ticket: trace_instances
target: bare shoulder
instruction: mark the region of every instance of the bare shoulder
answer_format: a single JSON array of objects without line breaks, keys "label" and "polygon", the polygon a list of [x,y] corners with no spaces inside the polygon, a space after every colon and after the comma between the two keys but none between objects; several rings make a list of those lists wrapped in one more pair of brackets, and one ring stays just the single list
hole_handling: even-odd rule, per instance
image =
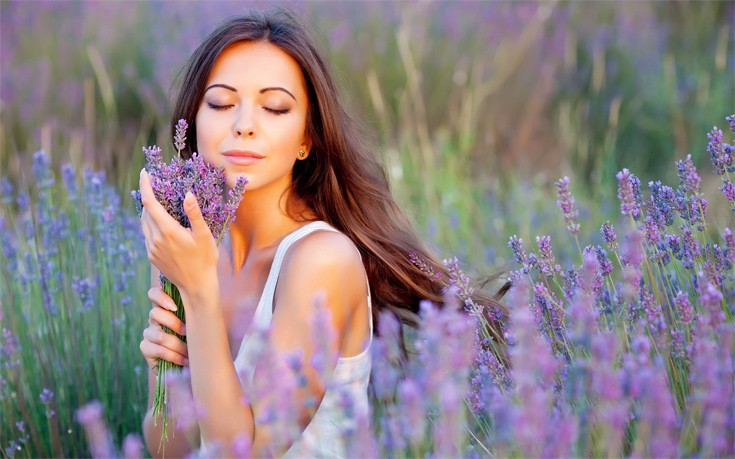
[{"label": "bare shoulder", "polygon": [[329,271],[336,270],[349,275],[364,275],[364,268],[360,254],[356,246],[348,237],[341,233],[332,231],[320,230],[312,233],[295,242],[286,255],[284,262],[284,271],[290,270],[295,267],[302,268],[309,268],[320,271],[325,270]]},{"label": "bare shoulder", "polygon": [[319,292],[325,295],[326,305],[331,311],[335,327],[341,331],[351,316],[365,300],[367,293],[366,275],[360,254],[352,240],[343,234],[332,231],[316,231],[299,240],[290,247],[283,261],[280,278],[276,291],[277,303],[286,305],[281,311],[302,307],[304,311],[310,311],[312,306],[311,299]]}]

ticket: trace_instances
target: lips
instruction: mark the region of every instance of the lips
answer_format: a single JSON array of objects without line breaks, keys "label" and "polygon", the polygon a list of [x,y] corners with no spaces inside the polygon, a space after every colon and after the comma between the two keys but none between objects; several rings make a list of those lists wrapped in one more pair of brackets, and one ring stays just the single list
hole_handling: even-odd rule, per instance
[{"label": "lips", "polygon": [[253,164],[264,158],[264,156],[260,154],[251,151],[241,150],[230,150],[222,153],[226,160],[235,165],[241,166],[245,166]]}]

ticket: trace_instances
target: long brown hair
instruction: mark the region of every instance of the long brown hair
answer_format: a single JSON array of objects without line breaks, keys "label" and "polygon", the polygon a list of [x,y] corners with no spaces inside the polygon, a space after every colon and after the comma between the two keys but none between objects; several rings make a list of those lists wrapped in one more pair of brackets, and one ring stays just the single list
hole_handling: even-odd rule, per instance
[{"label": "long brown hair", "polygon": [[[376,324],[381,311],[389,310],[405,324],[418,326],[419,301],[426,299],[442,305],[442,289],[448,285],[448,272],[421,241],[392,196],[384,168],[375,157],[358,125],[347,113],[340,102],[331,72],[306,27],[290,13],[280,10],[269,12],[255,12],[225,21],[205,39],[191,57],[185,69],[171,122],[172,132],[178,119],[185,119],[189,125],[187,133],[190,145],[181,154],[186,158],[192,155],[191,145],[197,145],[195,117],[204,94],[206,81],[217,58],[228,45],[242,41],[267,41],[289,54],[301,67],[310,103],[307,112],[307,135],[311,142],[310,154],[305,160],[297,161],[293,170],[292,193],[301,198],[316,215],[351,238],[361,252],[369,280],[374,307],[373,313]],[[496,297],[477,293],[474,299],[478,304],[503,310]],[[408,259],[412,253],[440,276],[432,277]],[[502,343],[500,320],[490,317],[492,331]]]}]

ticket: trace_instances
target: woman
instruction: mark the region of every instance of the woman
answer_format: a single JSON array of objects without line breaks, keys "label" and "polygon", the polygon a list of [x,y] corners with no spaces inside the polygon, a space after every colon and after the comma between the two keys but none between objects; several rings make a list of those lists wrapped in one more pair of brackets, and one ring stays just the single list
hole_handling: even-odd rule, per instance
[{"label": "woman", "polygon": [[[148,292],[153,306],[140,348],[149,365],[150,405],[143,429],[151,452],[159,452],[160,426],[156,427],[150,414],[157,361],[162,358],[189,367],[193,397],[205,414],[199,421],[200,445],[187,443],[185,435],[169,435],[165,453],[175,457],[214,441],[225,446],[242,437],[250,441],[254,455],[343,456],[347,453],[338,435],[342,420],[336,412],[335,387],[347,388],[358,410],[366,411],[373,321],[384,311],[390,311],[407,324],[417,325],[419,301],[426,298],[440,303],[445,279],[431,279],[408,260],[412,252],[424,258],[436,272],[447,274],[423,246],[391,196],[384,171],[362,141],[356,126],[341,106],[330,71],[304,26],[288,13],[256,13],[224,22],[199,46],[187,65],[172,120],[187,119],[189,146],[181,155],[188,157],[196,150],[206,161],[224,166],[230,187],[241,173],[250,181],[226,240],[217,248],[200,215],[195,199],[188,197],[184,204],[193,228],[181,228],[154,199],[146,173],[142,170],[140,184],[145,209],[141,218],[150,260],[154,266],[154,287]],[[330,314],[336,336],[331,345],[338,359],[326,363],[326,373],[332,375],[328,391],[314,370],[306,370],[307,383],[290,401],[297,409],[300,434],[295,441],[273,449],[275,433],[259,422],[262,405],[247,395],[248,380],[257,379],[262,363],[255,358],[247,336],[240,342],[237,331],[242,311],[255,310],[253,322],[270,325],[271,346],[282,355],[299,349],[302,368],[310,368],[315,295],[319,295]],[[157,268],[180,288],[188,323],[184,326],[170,310],[171,300],[157,286]],[[187,336],[187,343],[162,331],[162,325]],[[484,304],[496,302],[484,297]]]}]

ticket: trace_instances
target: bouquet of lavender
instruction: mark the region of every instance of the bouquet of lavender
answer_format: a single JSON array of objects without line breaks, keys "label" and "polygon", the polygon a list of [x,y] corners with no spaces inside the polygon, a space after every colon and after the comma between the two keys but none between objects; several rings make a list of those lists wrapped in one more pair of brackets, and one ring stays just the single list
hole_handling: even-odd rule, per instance
[{"label": "bouquet of lavender", "polygon": [[[143,148],[146,158],[146,167],[155,196],[167,211],[172,216],[184,227],[190,227],[190,223],[184,209],[184,199],[187,192],[191,191],[197,199],[202,214],[218,244],[235,216],[235,212],[242,198],[247,180],[243,177],[238,178],[234,189],[226,193],[224,169],[205,162],[201,156],[195,153],[191,159],[183,160],[179,154],[167,165],[163,160],[160,147],[155,146]],[[168,417],[165,375],[168,371],[182,369],[179,365],[162,360],[158,364],[157,382],[153,408],[154,419],[161,415],[163,424],[162,437],[167,438]],[[161,275],[161,284],[165,293],[171,297],[177,306],[176,315],[185,323],[183,303],[178,288],[169,281],[165,276]],[[183,119],[178,122],[174,139],[175,148],[180,153],[185,145],[188,124]],[[131,191],[139,214],[143,213],[140,190]],[[174,334],[186,343],[186,338],[163,326],[167,333]]]}]

